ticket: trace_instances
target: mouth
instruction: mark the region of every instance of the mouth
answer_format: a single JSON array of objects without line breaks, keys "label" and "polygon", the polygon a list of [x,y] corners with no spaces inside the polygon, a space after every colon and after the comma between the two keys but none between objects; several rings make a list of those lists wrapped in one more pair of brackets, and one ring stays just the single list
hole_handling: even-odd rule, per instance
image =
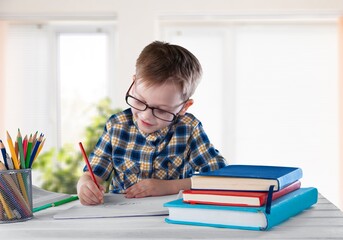
[{"label": "mouth", "polygon": [[142,120],[141,121],[142,125],[146,127],[150,127],[153,126],[153,125],[149,123]]}]

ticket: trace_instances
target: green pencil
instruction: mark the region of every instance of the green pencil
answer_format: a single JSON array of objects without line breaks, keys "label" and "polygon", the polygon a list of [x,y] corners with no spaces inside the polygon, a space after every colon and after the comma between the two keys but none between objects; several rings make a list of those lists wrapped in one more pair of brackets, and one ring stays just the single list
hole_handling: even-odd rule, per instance
[{"label": "green pencil", "polygon": [[24,156],[23,143],[22,138],[19,127],[18,129],[17,141],[18,143],[19,153],[21,165],[22,170],[23,169],[27,168],[26,167]]},{"label": "green pencil", "polygon": [[32,141],[32,134],[30,134],[30,137],[28,143],[26,157],[25,162],[26,168],[29,168],[29,165],[31,156],[32,144],[33,144]]},{"label": "green pencil", "polygon": [[71,196],[71,197],[64,199],[62,199],[62,200],[47,204],[43,205],[39,207],[33,208],[33,212],[37,212],[51,207],[56,207],[67,203],[73,201],[78,200],[78,196]]}]

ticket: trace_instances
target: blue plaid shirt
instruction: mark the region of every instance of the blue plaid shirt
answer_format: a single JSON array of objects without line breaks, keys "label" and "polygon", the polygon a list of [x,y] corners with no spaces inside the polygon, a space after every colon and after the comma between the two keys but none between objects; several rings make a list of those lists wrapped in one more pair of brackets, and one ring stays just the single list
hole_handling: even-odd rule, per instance
[{"label": "blue plaid shirt", "polygon": [[[187,113],[183,116],[179,116],[177,121],[169,126],[149,134],[145,134],[139,130],[132,114],[131,108],[110,117],[106,123],[104,131],[95,148],[90,155],[90,163],[95,175],[99,176],[104,180],[108,180],[113,172],[110,190],[115,193],[121,193],[126,189],[132,185],[143,179],[151,178],[160,179],[178,179],[189,178],[195,171],[204,172],[210,171],[226,166],[226,161],[212,145],[203,129],[201,122],[195,118],[192,114]],[[83,171],[88,171],[86,166]]]}]

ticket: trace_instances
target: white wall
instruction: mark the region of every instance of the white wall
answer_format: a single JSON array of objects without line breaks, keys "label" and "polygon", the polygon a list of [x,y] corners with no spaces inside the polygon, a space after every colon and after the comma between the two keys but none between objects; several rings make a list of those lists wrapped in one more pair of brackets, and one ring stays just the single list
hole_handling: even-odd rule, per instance
[{"label": "white wall", "polygon": [[[193,15],[205,14],[209,19],[224,15],[229,17],[242,16],[260,16],[264,15],[273,16],[283,15],[288,16],[296,15],[319,16],[329,15],[334,16],[343,15],[343,0],[327,0],[323,1],[305,0],[215,0],[208,1],[192,0],[185,1],[181,0],[168,1],[154,0],[76,0],[72,1],[68,0],[0,0],[0,20],[27,19],[30,21],[37,19],[117,19],[119,36],[118,34],[118,71],[115,77],[116,81],[113,85],[113,97],[116,106],[126,106],[122,97],[134,72],[134,64],[137,56],[144,46],[159,37],[159,26],[158,20],[181,15],[185,17]],[[333,199],[337,204],[339,201],[343,209],[343,201],[339,200],[338,194]],[[0,81],[0,88],[4,89],[4,81]],[[0,129],[6,129],[7,126],[0,125]],[[336,166],[341,168],[341,176],[343,173],[342,166]],[[342,182],[340,183],[340,190],[343,186]],[[5,114],[9,114],[7,108]],[[324,178],[327,176],[320,176]]]},{"label": "white wall", "polygon": [[[263,14],[272,15],[277,15],[282,14],[289,15],[306,13],[312,15],[318,14],[322,15],[329,14],[343,13],[343,1],[339,0],[327,0],[323,1],[303,0],[215,0],[208,1],[200,0],[175,0],[171,1],[149,0],[59,0],[0,0],[0,19],[14,19],[17,17],[32,19],[49,18],[61,19],[61,17],[78,18],[84,18],[88,16],[97,17],[111,17],[115,16],[118,20],[118,31],[120,32],[118,42],[119,49],[118,70],[117,79],[120,79],[121,83],[126,79],[130,80],[134,70],[134,64],[137,56],[143,47],[158,37],[158,24],[157,20],[162,16],[179,15],[197,15],[201,13],[211,16],[226,15],[236,16],[239,15],[259,15]],[[127,84],[121,85],[120,82],[116,89],[117,93],[125,92]],[[120,94],[116,94],[118,105],[126,106]]]}]

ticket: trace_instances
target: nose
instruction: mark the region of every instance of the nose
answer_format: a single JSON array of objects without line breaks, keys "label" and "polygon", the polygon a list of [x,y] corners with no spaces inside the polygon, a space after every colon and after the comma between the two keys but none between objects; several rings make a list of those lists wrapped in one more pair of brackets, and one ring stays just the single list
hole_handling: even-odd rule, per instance
[{"label": "nose", "polygon": [[141,110],[140,115],[142,119],[150,121],[150,120],[154,118],[154,116],[152,112],[153,111],[152,109],[148,107],[145,111],[142,111]]}]

